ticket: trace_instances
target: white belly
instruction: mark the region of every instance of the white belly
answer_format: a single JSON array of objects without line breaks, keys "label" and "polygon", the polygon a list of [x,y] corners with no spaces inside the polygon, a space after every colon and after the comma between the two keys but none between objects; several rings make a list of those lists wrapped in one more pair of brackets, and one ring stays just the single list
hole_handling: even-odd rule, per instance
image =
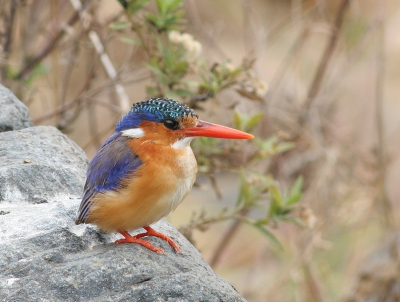
[{"label": "white belly", "polygon": [[197,163],[194,156],[190,146],[186,146],[182,151],[184,151],[182,155],[177,157],[173,168],[170,170],[175,172],[169,177],[175,178],[174,184],[175,182],[174,188],[171,192],[160,197],[156,207],[160,209],[158,220],[168,215],[171,211],[175,210],[178,205],[182,202],[187,195],[191,189],[195,181],[197,170]]}]

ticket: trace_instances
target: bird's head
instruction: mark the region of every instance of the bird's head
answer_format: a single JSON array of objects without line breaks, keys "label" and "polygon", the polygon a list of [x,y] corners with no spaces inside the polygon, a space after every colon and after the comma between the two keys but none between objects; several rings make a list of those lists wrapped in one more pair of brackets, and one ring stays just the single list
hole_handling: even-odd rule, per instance
[{"label": "bird's head", "polygon": [[153,98],[148,100],[134,104],[132,108],[120,121],[116,127],[116,132],[122,132],[123,135],[133,138],[144,138],[148,141],[159,144],[172,146],[174,148],[178,149],[186,147],[194,137],[200,136],[231,139],[251,139],[253,136],[244,132],[234,129],[202,121],[198,119],[198,115],[189,107],[174,100],[163,98]]}]

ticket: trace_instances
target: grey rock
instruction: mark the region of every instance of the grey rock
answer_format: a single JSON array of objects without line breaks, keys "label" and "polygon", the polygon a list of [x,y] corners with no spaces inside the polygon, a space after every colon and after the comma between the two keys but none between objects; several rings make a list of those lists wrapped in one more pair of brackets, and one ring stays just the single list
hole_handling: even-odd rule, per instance
[{"label": "grey rock", "polygon": [[201,256],[185,238],[165,221],[160,221],[153,227],[169,236],[181,247],[181,253],[177,254],[166,242],[158,238],[146,237],[152,244],[165,250],[165,254],[157,254],[137,244],[126,244],[114,245],[113,241],[119,236],[102,234],[90,225],[73,225],[80,199],[67,199],[48,204],[27,204],[23,206],[12,204],[0,204],[0,210],[10,213],[0,216],[0,301],[150,301],[246,301],[243,297],[227,282],[215,274]]},{"label": "grey rock", "polygon": [[85,153],[71,140],[54,127],[45,126],[26,128],[18,131],[4,132],[0,133],[0,203],[4,202],[41,203],[50,202],[60,198],[71,196],[81,197],[86,172],[87,160]]},{"label": "grey rock", "polygon": [[4,86],[0,84],[0,132],[17,130],[33,126],[27,107],[8,89]]}]

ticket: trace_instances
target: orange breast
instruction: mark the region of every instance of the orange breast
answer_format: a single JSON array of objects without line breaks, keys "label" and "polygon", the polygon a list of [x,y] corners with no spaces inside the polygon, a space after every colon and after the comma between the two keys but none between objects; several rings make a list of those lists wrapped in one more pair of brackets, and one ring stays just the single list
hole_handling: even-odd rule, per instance
[{"label": "orange breast", "polygon": [[189,145],[182,149],[174,149],[169,145],[157,144],[142,138],[140,139],[132,139],[130,143],[130,147],[141,159],[143,163],[134,174],[134,175],[124,182],[124,188],[117,191],[107,192],[103,194],[99,194],[95,199],[92,207],[88,216],[89,221],[98,225],[100,229],[108,232],[123,231],[128,231],[154,223],[167,215],[178,206],[189,192],[194,182],[197,171],[197,163]]}]

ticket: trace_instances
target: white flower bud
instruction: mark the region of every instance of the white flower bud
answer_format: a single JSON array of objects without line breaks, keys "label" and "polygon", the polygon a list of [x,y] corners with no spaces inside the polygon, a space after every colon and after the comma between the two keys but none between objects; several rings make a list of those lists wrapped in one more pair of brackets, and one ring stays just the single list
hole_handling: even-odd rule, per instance
[{"label": "white flower bud", "polygon": [[171,42],[175,44],[178,44],[182,43],[183,39],[183,35],[179,34],[181,33],[175,30],[173,30],[168,33],[168,37]]},{"label": "white flower bud", "polygon": [[202,46],[200,42],[196,41],[193,41],[192,45],[191,46],[190,54],[189,54],[191,58],[197,58],[200,54],[202,50]]},{"label": "white flower bud", "polygon": [[254,87],[255,91],[256,94],[260,97],[264,97],[268,90],[268,84],[265,82],[258,79],[257,80]]},{"label": "white flower bud", "polygon": [[237,68],[231,63],[226,63],[225,66],[226,70],[231,73],[232,72]]},{"label": "white flower bud", "polygon": [[300,218],[304,225],[310,229],[312,229],[315,227],[317,220],[317,219],[313,212],[311,208],[306,207],[302,207],[300,211]]},{"label": "white flower bud", "polygon": [[184,45],[188,43],[190,44],[191,43],[195,40],[194,39],[192,35],[187,33],[183,33],[181,36],[181,43],[185,44]]}]

